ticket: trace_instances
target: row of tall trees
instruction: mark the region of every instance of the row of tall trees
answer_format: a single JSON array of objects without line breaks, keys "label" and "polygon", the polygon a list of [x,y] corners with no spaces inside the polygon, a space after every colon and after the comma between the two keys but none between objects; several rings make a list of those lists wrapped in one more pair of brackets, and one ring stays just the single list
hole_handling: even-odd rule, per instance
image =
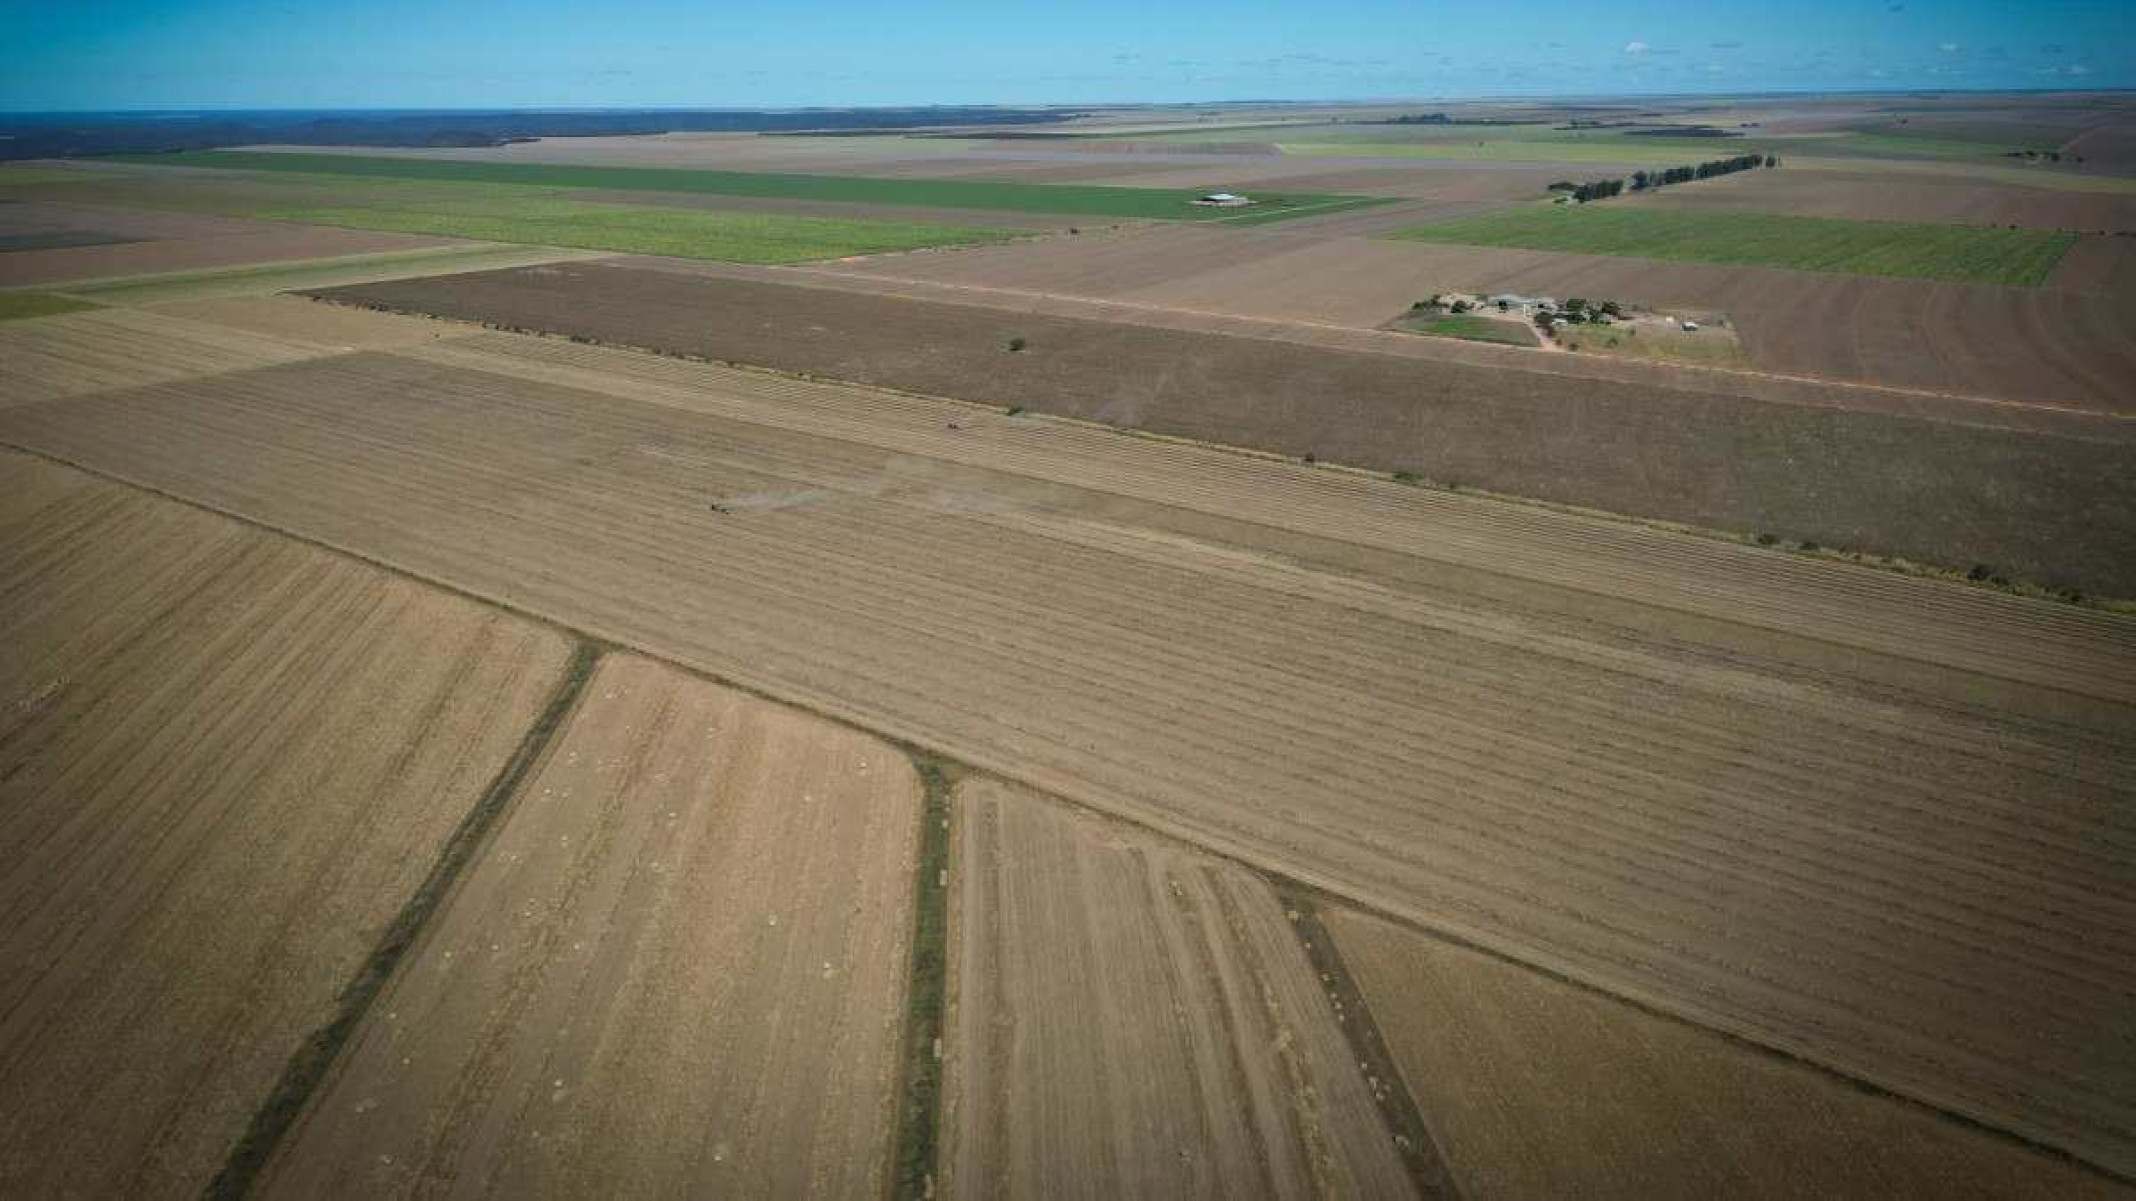
[{"label": "row of tall trees", "polygon": [[1549,186],[1551,190],[1569,193],[1572,199],[1582,203],[1614,197],[1629,189],[1635,192],[1675,184],[1712,178],[1745,170],[1777,167],[1780,159],[1772,155],[1748,154],[1725,159],[1713,160],[1693,166],[1683,166],[1654,171],[1635,171],[1628,182],[1623,178],[1591,181],[1577,184],[1562,180]]}]

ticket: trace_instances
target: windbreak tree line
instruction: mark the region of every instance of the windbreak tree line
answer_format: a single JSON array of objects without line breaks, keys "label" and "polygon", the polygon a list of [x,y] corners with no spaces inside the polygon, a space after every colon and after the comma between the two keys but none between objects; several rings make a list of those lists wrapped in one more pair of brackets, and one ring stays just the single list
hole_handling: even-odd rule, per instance
[{"label": "windbreak tree line", "polygon": [[1628,182],[1623,178],[1592,181],[1576,184],[1563,180],[1550,185],[1550,190],[1568,193],[1573,201],[1582,203],[1614,197],[1624,192],[1628,184],[1631,191],[1648,190],[1668,185],[1707,179],[1760,167],[1773,168],[1780,164],[1776,155],[1747,154],[1724,159],[1713,160],[1693,166],[1683,166],[1651,171],[1635,171]]}]

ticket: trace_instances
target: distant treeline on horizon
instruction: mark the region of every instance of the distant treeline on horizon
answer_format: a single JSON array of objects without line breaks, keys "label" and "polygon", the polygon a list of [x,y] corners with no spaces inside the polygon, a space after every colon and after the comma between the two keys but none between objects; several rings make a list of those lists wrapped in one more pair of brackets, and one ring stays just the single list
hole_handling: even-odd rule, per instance
[{"label": "distant treeline on horizon", "polygon": [[1067,110],[975,107],[928,107],[899,109],[526,111],[313,111],[0,115],[0,160],[210,149],[263,143],[397,147],[482,147],[546,137],[658,134],[672,132],[777,132],[920,129],[980,125],[1028,125],[1058,122],[1076,114]]}]

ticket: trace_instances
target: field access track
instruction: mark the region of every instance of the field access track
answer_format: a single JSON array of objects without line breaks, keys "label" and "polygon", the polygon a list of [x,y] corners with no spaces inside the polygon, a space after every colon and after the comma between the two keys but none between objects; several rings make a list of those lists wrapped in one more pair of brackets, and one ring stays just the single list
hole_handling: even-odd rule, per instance
[{"label": "field access track", "polygon": [[389,353],[356,353],[0,411],[0,438],[329,543],[875,730],[1553,971],[2136,1175],[2136,1050],[2118,1035],[2136,979],[2136,851],[2121,820],[2136,789],[2136,620],[2102,613],[1070,423],[523,336],[487,333]]}]

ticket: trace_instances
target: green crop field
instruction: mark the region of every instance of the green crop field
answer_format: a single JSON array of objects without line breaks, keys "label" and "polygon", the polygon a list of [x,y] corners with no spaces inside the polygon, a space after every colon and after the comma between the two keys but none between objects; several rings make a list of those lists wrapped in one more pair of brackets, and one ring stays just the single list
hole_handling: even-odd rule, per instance
[{"label": "green crop field", "polygon": [[1397,323],[1399,328],[1414,333],[1533,348],[1538,344],[1537,337],[1527,326],[1510,321],[1464,313],[1406,318]]},{"label": "green crop field", "polygon": [[1954,225],[1847,220],[1745,213],[1697,213],[1672,210],[1532,205],[1403,230],[1388,236],[1419,241],[1644,258],[1760,265],[1818,271],[2021,285],[2041,284],[2075,239],[2073,234]]},{"label": "green crop field", "polygon": [[1146,219],[1227,221],[1249,217],[1262,221],[1329,211],[1335,202],[1379,203],[1377,198],[1305,193],[1259,196],[1255,207],[1246,211],[1193,205],[1196,191],[1084,185],[1030,184],[953,179],[884,179],[850,176],[498,162],[351,155],[229,151],[198,152],[115,157],[122,161],[158,165],[378,179],[686,193]]},{"label": "green crop field", "polygon": [[61,295],[30,291],[0,291],[0,321],[56,315],[93,309],[102,306]]},{"label": "green crop field", "polygon": [[590,203],[537,194],[521,198],[434,202],[416,207],[358,205],[263,211],[267,219],[440,236],[751,263],[788,263],[863,254],[1006,240],[1005,231],[886,221],[833,219],[775,214]]}]

